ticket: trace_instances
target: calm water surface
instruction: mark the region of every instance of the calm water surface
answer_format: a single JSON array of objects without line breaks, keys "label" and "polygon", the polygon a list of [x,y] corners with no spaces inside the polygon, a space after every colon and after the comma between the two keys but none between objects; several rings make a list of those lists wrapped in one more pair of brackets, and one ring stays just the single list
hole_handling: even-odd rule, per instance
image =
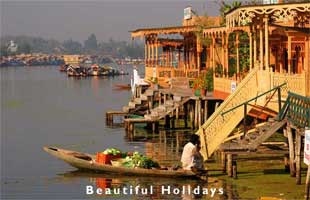
[{"label": "calm water surface", "polygon": [[[130,97],[130,91],[118,91],[113,88],[114,84],[122,83],[129,84],[130,76],[120,76],[112,78],[98,78],[94,77],[82,78],[70,78],[59,72],[57,66],[45,67],[17,67],[1,68],[1,199],[67,199],[106,198],[145,199],[145,196],[87,196],[84,188],[88,185],[104,187],[121,187],[133,185],[150,186],[158,187],[165,184],[174,187],[180,187],[185,184],[202,184],[195,181],[177,180],[142,177],[125,177],[106,174],[89,174],[77,171],[67,164],[52,157],[43,151],[42,147],[46,145],[53,145],[64,148],[93,153],[111,147],[119,148],[125,151],[139,151],[153,157],[163,164],[171,163],[179,159],[180,149],[184,142],[183,132],[177,134],[164,132],[154,135],[147,135],[143,129],[137,129],[138,133],[134,140],[128,140],[123,128],[110,128],[105,126],[105,112],[109,110],[120,110],[122,106],[127,104]],[[148,195],[149,198],[188,198],[181,195],[160,196],[160,194]],[[127,71],[132,72],[132,66],[126,66]]]}]

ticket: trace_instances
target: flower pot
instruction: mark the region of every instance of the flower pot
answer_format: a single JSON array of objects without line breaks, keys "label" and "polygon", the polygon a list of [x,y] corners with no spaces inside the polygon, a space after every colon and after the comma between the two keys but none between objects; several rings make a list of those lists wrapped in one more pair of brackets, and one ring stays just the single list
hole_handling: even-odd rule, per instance
[{"label": "flower pot", "polygon": [[200,89],[200,96],[205,97],[206,95],[206,90],[204,89]]},{"label": "flower pot", "polygon": [[199,97],[201,95],[200,91],[201,93],[200,89],[196,89],[194,93],[195,96]]}]

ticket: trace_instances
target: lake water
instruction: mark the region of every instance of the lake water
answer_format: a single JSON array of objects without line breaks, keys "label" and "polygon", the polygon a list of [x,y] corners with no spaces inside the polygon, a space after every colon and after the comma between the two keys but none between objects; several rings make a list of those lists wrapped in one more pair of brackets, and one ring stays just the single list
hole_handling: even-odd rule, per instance
[{"label": "lake water", "polygon": [[[155,158],[163,164],[173,163],[179,159],[181,147],[175,143],[177,136],[184,143],[183,136],[186,132],[181,132],[177,134],[161,131],[160,134],[151,135],[142,129],[137,129],[137,136],[132,140],[127,139],[124,128],[110,128],[105,125],[105,112],[109,110],[121,110],[122,106],[127,104],[131,96],[130,91],[116,91],[113,84],[130,84],[130,75],[105,78],[99,77],[76,78],[68,77],[63,73],[59,72],[57,66],[44,66],[40,67],[15,67],[1,68],[1,199],[79,199],[99,197],[106,198],[144,199],[146,196],[138,196],[122,195],[118,196],[100,195],[86,195],[86,186],[90,185],[103,187],[146,186],[154,185],[155,188],[164,185],[175,187],[180,187],[184,184],[198,184],[194,181],[140,177],[125,177],[107,174],[90,174],[78,172],[72,167],[44,152],[41,147],[48,145],[85,152],[94,153],[110,147],[114,147],[126,151],[139,151]],[[159,194],[152,194],[149,198],[164,198]],[[182,198],[182,195],[168,195],[169,198]],[[132,66],[125,66],[128,72],[132,72]]]},{"label": "lake water", "polygon": [[[117,199],[192,199],[198,196],[183,194],[162,194],[161,186],[168,187],[177,192],[185,186],[194,189],[198,186],[207,189],[209,193],[202,196],[205,200],[211,197],[211,189],[224,188],[225,195],[220,195],[215,191],[215,199],[258,198],[264,196],[293,199],[303,198],[304,185],[296,186],[295,181],[284,169],[281,159],[252,162],[241,161],[238,165],[239,179],[234,181],[220,174],[219,179],[211,178],[209,184],[199,181],[184,179],[167,179],[156,177],[119,176],[110,174],[96,174],[81,172],[44,152],[42,146],[53,146],[85,152],[93,153],[113,147],[126,151],[139,151],[167,166],[178,162],[182,148],[186,141],[190,131],[167,131],[161,130],[155,134],[150,133],[142,127],[136,129],[135,138],[126,136],[124,128],[110,128],[105,125],[105,113],[109,110],[121,110],[123,105],[127,105],[131,95],[130,91],[119,91],[114,88],[114,84],[129,84],[131,75],[106,78],[91,77],[81,78],[68,77],[63,73],[59,72],[57,66],[44,66],[40,67],[16,67],[0,68],[1,76],[1,199],[92,199],[96,198]],[[105,188],[128,188],[138,186],[144,188],[153,187],[153,193],[146,195],[94,195],[86,195],[86,186]],[[131,73],[133,67],[129,65],[125,69]],[[143,71],[143,66],[139,66],[140,71]]]}]

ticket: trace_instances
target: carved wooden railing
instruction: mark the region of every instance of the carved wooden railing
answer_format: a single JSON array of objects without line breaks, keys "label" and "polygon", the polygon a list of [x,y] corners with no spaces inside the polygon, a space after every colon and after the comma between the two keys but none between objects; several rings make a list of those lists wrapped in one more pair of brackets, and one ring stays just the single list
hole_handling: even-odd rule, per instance
[{"label": "carved wooden railing", "polygon": [[238,108],[222,117],[222,113],[245,101],[254,97],[257,95],[257,74],[258,68],[256,67],[240,82],[236,89],[234,93],[232,93],[208,119],[199,129],[196,134],[200,135],[201,143],[201,152],[206,160],[211,156],[211,155],[218,147],[229,135],[233,130],[240,122],[243,118],[244,114],[244,111],[242,107]]},{"label": "carved wooden railing", "polygon": [[186,69],[186,77],[190,78],[188,79],[193,79],[197,78],[199,74],[199,70],[197,69]]},{"label": "carved wooden railing", "polygon": [[285,82],[286,84],[287,82],[286,87],[283,88],[281,92],[282,96],[282,97],[286,98],[288,96],[288,92],[290,91],[298,94],[304,96],[306,96],[306,75],[304,72],[301,74],[287,74],[273,73],[271,74],[272,79],[270,80],[272,81],[271,85],[273,86],[278,85]]}]

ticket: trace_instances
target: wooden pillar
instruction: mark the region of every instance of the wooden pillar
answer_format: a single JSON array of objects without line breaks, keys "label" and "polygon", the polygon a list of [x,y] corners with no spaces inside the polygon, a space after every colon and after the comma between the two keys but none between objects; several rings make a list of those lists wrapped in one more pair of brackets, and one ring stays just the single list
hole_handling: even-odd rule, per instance
[{"label": "wooden pillar", "polygon": [[170,51],[168,47],[167,46],[166,55],[166,66],[165,64],[166,67],[169,66],[169,51]]},{"label": "wooden pillar", "polygon": [[225,152],[222,151],[221,154],[221,164],[222,172],[225,173],[226,173],[226,166],[227,162],[226,164],[227,159],[226,161],[226,156]]},{"label": "wooden pillar", "polygon": [[190,114],[191,128],[194,129],[195,127],[194,112],[195,103],[193,103],[192,105],[191,103],[190,110]]},{"label": "wooden pillar", "polygon": [[148,48],[147,41],[147,37],[145,40],[145,50],[144,48],[145,52],[144,51],[145,55],[145,58],[144,56],[145,62],[145,66],[147,63],[147,59],[148,55],[147,52]]},{"label": "wooden pillar", "polygon": [[165,128],[168,128],[169,130],[170,126],[170,115],[166,115],[165,118]]},{"label": "wooden pillar", "polygon": [[249,34],[249,60],[250,64],[249,68],[252,69],[253,67],[253,55],[252,40],[252,28],[248,34]]},{"label": "wooden pillar", "polygon": [[269,69],[270,65],[269,67],[269,29],[268,18],[264,18],[265,28],[265,69]]},{"label": "wooden pillar", "polygon": [[214,71],[215,69],[215,37],[216,36],[212,35],[212,65]]},{"label": "wooden pillar", "polygon": [[151,51],[150,45],[150,41],[149,40],[147,44],[148,50],[148,54],[147,52],[148,56],[148,60],[147,58],[148,65],[150,63],[151,55],[150,51]]},{"label": "wooden pillar", "polygon": [[232,158],[232,175],[234,179],[237,179],[237,155],[233,155]]},{"label": "wooden pillar", "polygon": [[294,177],[296,173],[295,169],[295,165],[294,160],[295,159],[294,152],[295,154],[294,149],[294,144],[292,130],[289,123],[287,125],[287,134],[289,146],[289,153],[290,169],[290,173],[291,177]]},{"label": "wooden pillar", "polygon": [[232,177],[233,176],[233,172],[231,171],[233,171],[232,160],[232,154],[228,153],[230,154],[227,154],[227,173],[229,177]]},{"label": "wooden pillar", "polygon": [[207,121],[208,117],[208,100],[205,100],[204,103],[204,123]]},{"label": "wooden pillar", "polygon": [[292,55],[291,50],[292,36],[288,36],[288,72],[290,75],[291,71],[291,57]]},{"label": "wooden pillar", "polygon": [[286,154],[284,156],[284,162],[285,172],[289,172],[289,156],[290,155]]},{"label": "wooden pillar", "polygon": [[198,103],[198,110],[197,108],[198,116],[198,127],[197,125],[198,129],[201,125],[201,111],[202,113],[201,106],[201,101],[199,98]]},{"label": "wooden pillar", "polygon": [[260,31],[259,29],[260,37],[259,35],[260,39],[259,37],[260,41],[260,53],[259,51],[260,59],[260,70],[264,69],[263,68],[263,63],[264,65],[263,58],[263,53],[264,55],[263,50],[263,27],[264,26],[260,25]]},{"label": "wooden pillar", "polygon": [[299,185],[301,184],[301,135],[300,130],[296,130],[296,135],[295,133],[296,141],[296,150],[295,154],[296,158],[295,161],[296,159],[296,184]]},{"label": "wooden pillar", "polygon": [[195,127],[196,129],[199,125],[198,124],[198,101],[200,100],[195,100],[195,112],[194,110],[195,115],[193,116],[195,116],[194,121],[195,119],[195,122],[194,125],[195,123]]},{"label": "wooden pillar", "polygon": [[156,46],[155,44],[156,52],[156,57],[155,60],[156,58],[155,64],[157,67],[158,63],[158,45],[159,47],[157,40],[156,42]]},{"label": "wooden pillar", "polygon": [[169,50],[169,65],[171,68],[173,61],[173,51],[172,46]]},{"label": "wooden pillar", "polygon": [[187,120],[188,116],[188,104],[184,104],[183,106],[184,114],[183,118],[184,120],[184,125],[186,129],[188,126]]},{"label": "wooden pillar", "polygon": [[221,37],[222,41],[222,49],[221,62],[224,70],[225,68],[226,70],[226,73],[228,73],[228,69],[226,69],[225,61],[225,54],[224,56],[225,52],[225,40],[223,32],[221,36],[222,38]]},{"label": "wooden pillar", "polygon": [[155,42],[151,41],[151,62],[153,68],[154,62],[154,43]]},{"label": "wooden pillar", "polygon": [[228,72],[229,68],[229,53],[228,48],[229,38],[229,34],[228,31],[225,35],[225,66]]},{"label": "wooden pillar", "polygon": [[257,31],[255,27],[254,36],[253,46],[254,48],[254,57],[253,62],[256,63],[257,59],[257,32],[255,31]]},{"label": "wooden pillar", "polygon": [[237,59],[236,57],[237,72],[237,76],[239,76],[240,71],[240,67],[239,52],[239,33],[236,33],[236,55]]},{"label": "wooden pillar", "polygon": [[180,67],[181,59],[181,50],[182,49],[178,48],[178,69],[180,69],[181,65]]},{"label": "wooden pillar", "polygon": [[173,110],[170,117],[171,121],[171,126],[169,126],[173,129],[175,129],[175,122],[174,113]]},{"label": "wooden pillar", "polygon": [[134,133],[134,123],[129,123],[129,131],[130,133]]},{"label": "wooden pillar", "polygon": [[156,123],[154,122],[152,122],[152,132],[155,133],[156,129]]}]

